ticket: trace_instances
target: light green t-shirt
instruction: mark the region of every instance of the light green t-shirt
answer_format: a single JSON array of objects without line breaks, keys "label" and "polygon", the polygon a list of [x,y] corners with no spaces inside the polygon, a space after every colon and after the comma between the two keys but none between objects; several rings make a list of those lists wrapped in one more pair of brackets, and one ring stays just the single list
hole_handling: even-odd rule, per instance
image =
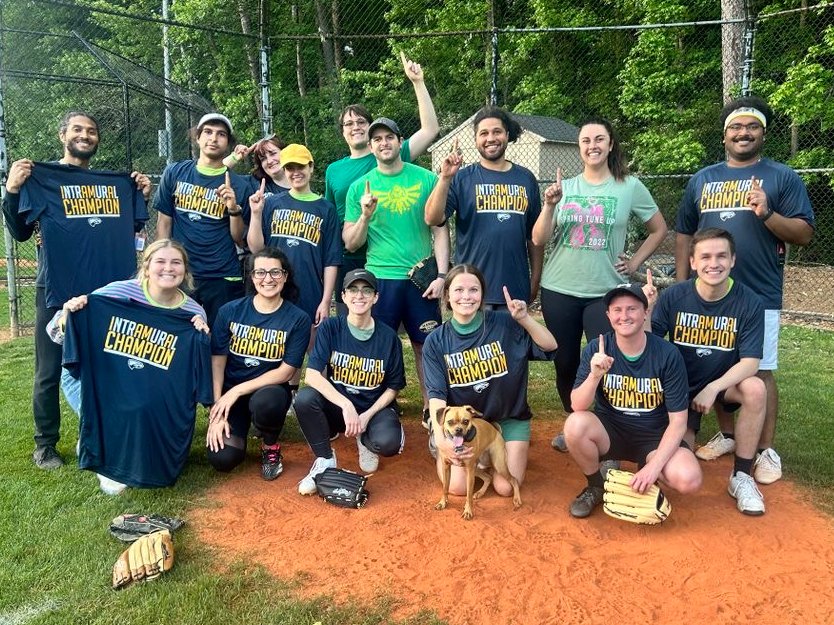
[{"label": "light green t-shirt", "polygon": [[402,171],[394,175],[385,175],[377,168],[361,177],[350,186],[347,196],[345,222],[356,222],[361,214],[361,198],[365,191],[365,181],[369,180],[372,193],[378,198],[378,204],[368,226],[366,268],[381,279],[407,279],[409,270],[418,262],[431,254],[432,250],[431,228],[424,222],[424,206],[436,182],[437,176],[430,171],[412,164],[404,163]]},{"label": "light green t-shirt", "polygon": [[[345,157],[330,164],[327,168],[325,174],[325,197],[335,205],[341,229],[345,219],[346,205],[346,198],[350,185],[360,177],[376,168],[377,164],[375,156],[370,153],[362,157],[358,158]],[[400,155],[403,162],[411,162],[410,143],[406,139],[401,146]],[[365,259],[365,246],[352,253],[344,251],[344,256],[348,258]]]},{"label": "light green t-shirt", "polygon": [[614,265],[624,250],[629,216],[634,213],[644,224],[659,210],[647,188],[636,177],[628,176],[621,182],[612,177],[598,185],[589,184],[581,174],[563,182],[563,198],[554,212],[554,228],[555,247],[545,263],[541,283],[542,288],[572,296],[589,298],[601,296],[627,279],[616,271]]}]

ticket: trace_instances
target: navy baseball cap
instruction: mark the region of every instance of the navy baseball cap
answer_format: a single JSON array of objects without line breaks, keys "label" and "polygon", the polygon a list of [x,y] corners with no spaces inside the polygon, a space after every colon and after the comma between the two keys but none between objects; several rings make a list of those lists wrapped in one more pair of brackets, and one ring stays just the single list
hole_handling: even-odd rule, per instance
[{"label": "navy baseball cap", "polygon": [[648,300],[642,289],[642,285],[638,284],[625,283],[618,285],[607,292],[603,298],[603,302],[606,309],[610,306],[610,302],[616,297],[620,295],[630,295],[636,298],[643,303],[644,307],[648,309]]}]

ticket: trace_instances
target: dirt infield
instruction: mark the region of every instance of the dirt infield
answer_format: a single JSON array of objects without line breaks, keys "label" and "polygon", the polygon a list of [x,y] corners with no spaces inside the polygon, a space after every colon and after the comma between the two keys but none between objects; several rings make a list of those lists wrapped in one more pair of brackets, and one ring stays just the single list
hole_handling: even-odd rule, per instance
[{"label": "dirt infield", "polygon": [[[395,616],[406,617],[428,608],[453,625],[503,625],[617,623],[687,623],[781,625],[830,623],[834,609],[834,522],[813,508],[794,485],[783,481],[762,488],[768,510],[763,518],[741,516],[726,490],[731,461],[727,458],[705,465],[704,487],[697,496],[683,497],[670,493],[674,512],[662,526],[641,527],[614,520],[599,511],[587,520],[572,520],[566,508],[585,483],[569,456],[552,451],[549,444],[555,423],[534,423],[529,471],[522,487],[523,507],[513,513],[511,501],[492,492],[476,503],[474,521],[461,520],[462,498],[453,497],[446,511],[435,511],[440,486],[425,445],[426,435],[418,423],[407,422],[407,446],[402,458],[382,459],[380,471],[369,479],[370,501],[361,511],[340,510],[316,498],[297,495],[296,484],[306,473],[313,458],[304,444],[284,445],[285,472],[275,483],[262,482],[257,467],[251,462],[208,495],[219,505],[194,511],[191,521],[203,540],[232,555],[253,559],[284,579],[299,578],[303,595],[331,594],[337,601],[370,600],[387,594],[398,600]],[[340,437],[334,444],[342,467],[357,470],[355,442]]]}]

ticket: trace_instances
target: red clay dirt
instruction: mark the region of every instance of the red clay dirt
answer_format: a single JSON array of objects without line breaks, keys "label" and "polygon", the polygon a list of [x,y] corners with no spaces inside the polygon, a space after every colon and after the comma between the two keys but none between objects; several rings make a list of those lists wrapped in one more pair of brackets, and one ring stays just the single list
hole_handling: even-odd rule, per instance
[{"label": "red clay dirt", "polygon": [[[663,526],[638,526],[612,519],[599,510],[586,520],[573,520],[566,509],[585,482],[569,455],[554,452],[549,444],[556,422],[534,423],[529,468],[521,492],[524,505],[514,513],[511,501],[492,492],[475,502],[475,519],[462,520],[463,497],[452,497],[446,511],[434,510],[441,488],[426,446],[426,434],[417,422],[406,421],[406,449],[401,457],[381,460],[380,470],[368,480],[369,504],[362,510],[341,510],[317,498],[297,495],[296,484],[308,471],[313,457],[304,443],[284,444],[284,474],[270,484],[259,477],[259,466],[250,461],[208,495],[218,505],[195,510],[190,519],[202,540],[234,557],[254,560],[284,579],[303,578],[300,592],[305,596],[332,595],[337,601],[370,600],[387,595],[399,600],[394,615],[399,619],[429,608],[452,625],[610,624],[685,623],[780,625],[822,625],[834,622],[834,522],[806,502],[800,490],[784,480],[763,488],[768,512],[758,519],[741,515],[726,490],[731,461],[728,457],[704,464],[704,488],[696,495],[685,497],[668,492],[674,509]],[[340,437],[334,444],[341,467],[358,471],[355,441]]]}]

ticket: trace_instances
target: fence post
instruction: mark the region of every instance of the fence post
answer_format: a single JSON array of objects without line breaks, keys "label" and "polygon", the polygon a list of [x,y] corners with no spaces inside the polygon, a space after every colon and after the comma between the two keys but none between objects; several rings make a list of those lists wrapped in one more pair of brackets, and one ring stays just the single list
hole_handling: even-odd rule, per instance
[{"label": "fence post", "polygon": [[745,20],[743,44],[744,45],[743,52],[741,90],[741,95],[746,96],[750,95],[753,69],[753,60],[755,37],[755,20],[753,19],[750,0],[745,0]]},{"label": "fence post", "polygon": [[[4,236],[6,269],[7,289],[9,305],[11,336],[16,339],[19,335],[19,305],[17,291],[15,253],[15,246],[14,241],[8,229],[4,227]],[[0,32],[0,201],[4,201],[6,192],[5,187],[8,170],[8,159],[5,122],[3,77],[4,69],[2,65],[5,57],[4,50],[4,37]]]},{"label": "fence post", "polygon": [[499,47],[498,28],[493,26],[491,40],[491,79],[490,100],[490,104],[494,106],[498,105],[498,85],[499,63]]},{"label": "fence post", "polygon": [[259,85],[261,89],[261,114],[262,136],[267,138],[272,132],[272,106],[269,86],[270,88],[269,54],[270,50],[267,34],[268,30],[269,12],[269,4],[267,0],[261,0],[260,5],[259,17],[260,53],[260,81]]}]

